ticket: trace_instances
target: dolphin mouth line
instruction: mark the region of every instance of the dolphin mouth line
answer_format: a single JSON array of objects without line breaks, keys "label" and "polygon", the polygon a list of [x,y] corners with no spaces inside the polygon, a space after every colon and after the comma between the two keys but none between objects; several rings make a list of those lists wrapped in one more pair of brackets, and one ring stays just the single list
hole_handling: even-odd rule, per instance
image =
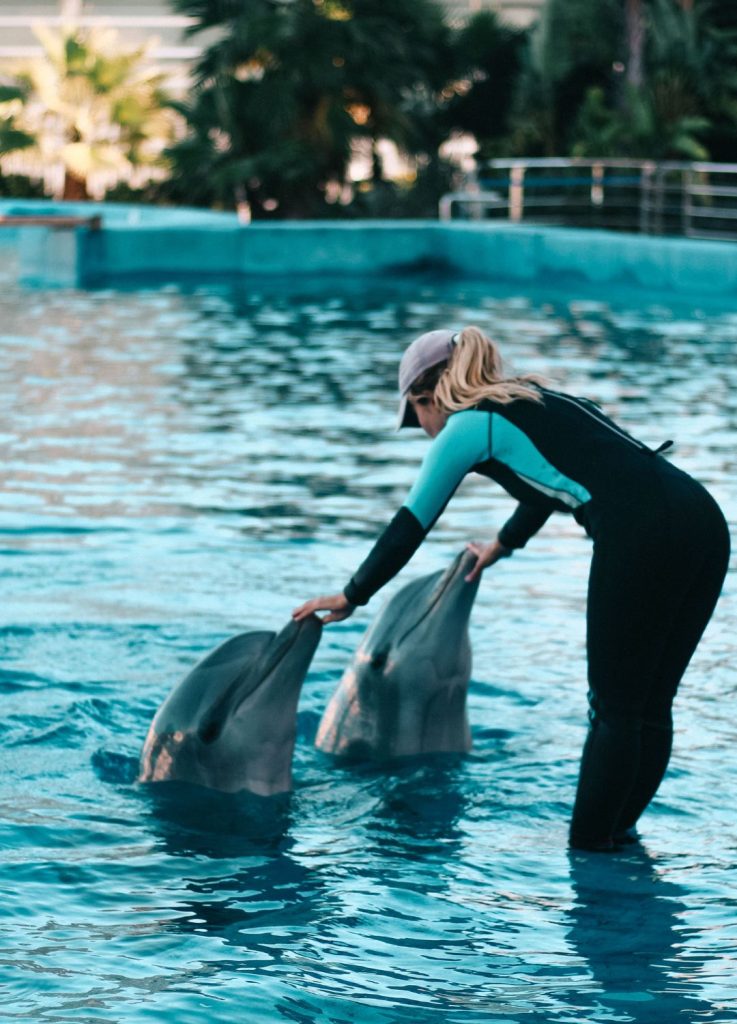
[{"label": "dolphin mouth line", "polygon": [[236,714],[243,703],[263,686],[266,681],[275,671],[294,647],[303,630],[303,623],[300,623],[290,638],[283,640],[275,650],[267,655],[264,667],[258,674],[257,680],[244,692],[238,692],[243,682],[243,678],[236,678],[209,711],[198,731],[200,738],[206,742],[211,742],[216,739],[220,732],[224,710],[228,709],[229,714]]},{"label": "dolphin mouth line", "polygon": [[298,627],[293,633],[292,638],[282,641],[276,649],[268,655],[266,663],[262,673],[259,674],[258,680],[250,690],[239,700],[239,704],[263,685],[269,676],[275,671],[290,652],[295,645],[303,629],[303,624],[299,623]]},{"label": "dolphin mouth line", "polygon": [[423,613],[409,628],[402,636],[398,643],[402,644],[411,633],[414,630],[420,625],[436,606],[449,588],[456,580],[462,569],[465,555],[459,555],[455,564],[446,572],[444,581],[439,581],[439,585],[435,589],[431,600]]}]

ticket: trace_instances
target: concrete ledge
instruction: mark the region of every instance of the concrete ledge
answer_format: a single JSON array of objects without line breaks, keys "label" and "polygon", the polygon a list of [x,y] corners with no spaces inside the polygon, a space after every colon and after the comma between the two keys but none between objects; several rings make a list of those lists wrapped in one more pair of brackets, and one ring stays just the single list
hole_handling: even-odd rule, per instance
[{"label": "concrete ledge", "polygon": [[469,276],[524,282],[542,282],[553,279],[579,280],[594,285],[619,283],[651,291],[674,290],[680,292],[737,295],[737,244],[593,230],[535,227],[522,225],[453,223],[447,226],[446,242],[449,262],[455,270]]},{"label": "concrete ledge", "polygon": [[314,222],[264,223],[242,226],[235,223],[217,225],[153,227],[143,226],[134,229],[116,225],[98,232],[79,235],[81,285],[92,286],[143,274],[166,275],[292,275],[325,273],[370,274],[415,270],[430,264],[445,265],[442,255],[437,254],[439,225],[432,222],[364,222],[338,223]]},{"label": "concrete ledge", "polygon": [[200,274],[204,277],[235,273],[238,265],[241,242],[237,226],[216,227],[204,225],[198,227],[180,226],[131,228],[114,226],[95,232],[77,232],[79,285],[85,287],[110,284],[140,275],[158,275],[175,278],[184,274]]},{"label": "concrete ledge", "polygon": [[[24,227],[16,230],[23,282],[33,285],[90,287],[143,278],[175,280],[184,276],[200,278],[227,276],[369,275],[403,273],[430,269],[471,278],[528,284],[571,280],[595,286],[619,283],[636,289],[731,297],[737,296],[737,243],[661,238],[613,232],[492,223],[418,221],[280,222],[240,225],[235,215],[199,211],[91,204],[55,204],[52,211],[60,216],[102,215],[102,229],[95,231],[82,227]],[[51,216],[49,204],[15,203],[0,203],[0,214],[32,216],[34,208]]]},{"label": "concrete ledge", "polygon": [[436,266],[445,270],[448,266],[443,247],[443,229],[436,221],[394,221],[308,222],[255,223],[242,230],[240,272],[248,274],[264,273],[268,266],[269,271],[283,274],[308,273],[349,273],[372,274],[417,270]]},{"label": "concrete ledge", "polygon": [[16,234],[20,283],[34,287],[77,287],[80,281],[78,228],[50,228],[46,226],[16,228]]}]

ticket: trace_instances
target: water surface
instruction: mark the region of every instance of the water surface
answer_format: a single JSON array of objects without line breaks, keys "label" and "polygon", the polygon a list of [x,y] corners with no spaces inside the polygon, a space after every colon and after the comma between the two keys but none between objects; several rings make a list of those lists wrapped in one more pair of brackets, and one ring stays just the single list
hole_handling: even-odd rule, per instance
[{"label": "water surface", "polygon": [[[737,509],[737,316],[733,311],[634,295],[538,288],[528,293],[471,282],[347,280],[135,287],[125,291],[22,291],[13,282],[11,267],[0,295],[0,431],[5,463],[0,482],[0,549],[6,598],[0,611],[0,758],[3,1019],[85,1024],[219,1021],[396,1024],[737,1021],[737,934],[735,902],[737,735],[734,712],[737,621],[733,576],[677,698],[675,752],[667,778],[642,823],[643,846],[608,858],[566,852],[566,831],[585,726],[584,607],[590,545],[573,521],[556,516],[525,550],[486,574],[472,617],[474,672],[469,699],[475,749],[469,757],[418,759],[390,771],[336,767],[311,747],[320,713],[382,597],[324,635],[300,701],[293,795],[271,801],[201,793],[186,787],[139,788],[135,782],[138,751],[153,713],[172,685],[212,646],[243,628],[281,628],[299,600],[341,588],[405,496],[427,442],[419,432],[394,433],[396,364],[406,341],[427,328],[478,323],[496,336],[516,369],[542,371],[563,388],[592,397],[648,444],[675,437],[675,461],[710,486],[734,526]],[[512,501],[487,480],[467,480],[395,588],[411,576],[444,567],[468,538],[491,536],[512,509]]]}]

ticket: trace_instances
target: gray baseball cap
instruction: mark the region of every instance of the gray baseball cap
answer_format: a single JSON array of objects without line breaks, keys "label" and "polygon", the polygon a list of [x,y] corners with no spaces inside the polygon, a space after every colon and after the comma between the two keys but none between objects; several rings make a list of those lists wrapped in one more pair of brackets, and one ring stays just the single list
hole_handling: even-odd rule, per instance
[{"label": "gray baseball cap", "polygon": [[418,377],[432,367],[449,359],[459,334],[451,330],[440,329],[424,333],[413,341],[404,352],[400,363],[398,377],[400,400],[397,429],[405,427],[418,427],[419,423],[412,405],[408,401],[408,393]]}]

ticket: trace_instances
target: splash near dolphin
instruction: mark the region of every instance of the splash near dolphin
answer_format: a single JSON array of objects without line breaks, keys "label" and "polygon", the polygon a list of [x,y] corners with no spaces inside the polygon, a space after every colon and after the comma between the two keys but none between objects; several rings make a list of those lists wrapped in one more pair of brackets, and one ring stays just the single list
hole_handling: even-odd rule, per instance
[{"label": "splash near dolphin", "polygon": [[227,792],[247,791],[266,796],[290,790],[292,785],[291,766],[295,739],[297,706],[302,685],[321,635],[321,620],[313,615],[299,623],[291,622],[280,632],[245,632],[226,641],[200,661],[165,700],[154,717],[142,750],[139,782],[184,781]]},{"label": "splash near dolphin", "polygon": [[438,572],[410,582],[389,600],[366,634],[323,714],[315,742],[321,751],[344,758],[380,761],[431,752],[467,752],[472,745],[466,707],[467,690],[471,672],[471,650],[467,626],[480,578],[470,583],[464,579],[475,563],[475,556],[463,551],[445,572]]}]

